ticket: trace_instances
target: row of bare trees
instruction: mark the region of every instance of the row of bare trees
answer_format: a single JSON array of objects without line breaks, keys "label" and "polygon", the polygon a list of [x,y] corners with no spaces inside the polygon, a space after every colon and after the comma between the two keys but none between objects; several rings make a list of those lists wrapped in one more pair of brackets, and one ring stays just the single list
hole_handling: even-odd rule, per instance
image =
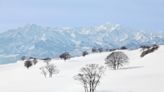
[{"label": "row of bare trees", "polygon": [[[79,73],[75,76],[74,75],[74,79],[79,81],[82,85],[84,89],[85,92],[95,92],[97,87],[98,86],[103,75],[106,69],[106,67],[96,64],[89,64],[81,68]],[[112,70],[116,70],[118,69],[124,65],[127,64],[129,59],[127,55],[123,52],[119,51],[115,51],[108,55],[105,59],[105,63],[107,67],[114,69]],[[46,62],[46,65],[42,67],[40,67],[40,69],[45,77],[50,76],[48,77],[52,77],[53,74],[55,74],[59,73],[59,71],[54,64],[50,64],[50,62],[48,62],[52,59],[48,58],[44,58],[46,59],[42,59]],[[154,45],[152,46],[143,46],[143,51],[141,55],[141,57],[142,57],[147,54],[152,52],[159,48],[159,46],[158,45]],[[61,54],[59,57],[65,60],[66,60],[72,57],[70,55],[67,51],[66,53]],[[27,61],[25,62],[25,66],[28,68],[32,65],[35,59],[34,58],[32,62]],[[88,55],[89,53],[86,51],[85,51],[81,54],[84,56]],[[126,47],[122,47],[121,49],[127,49]],[[97,52],[95,51],[97,50],[93,49],[92,48],[93,52]],[[103,49],[99,49],[100,53],[102,50]]]},{"label": "row of bare trees", "polygon": [[[122,47],[114,49],[110,49],[98,48],[92,48],[91,51],[93,53],[101,52],[99,53],[103,52],[112,51],[119,50],[123,50],[128,48],[126,46],[122,46]],[[59,58],[66,60],[71,58],[71,56],[69,52],[66,52],[62,53],[60,56],[59,54]],[[82,54],[82,56],[85,56],[89,54],[89,52],[87,51],[83,51]]]},{"label": "row of bare trees", "polygon": [[92,48],[92,50],[93,54],[95,52],[105,52],[118,50],[122,50],[129,49],[125,46],[123,46],[119,48],[112,48],[114,49],[105,48],[107,49],[103,48],[94,48],[96,47]]},{"label": "row of bare trees", "polygon": [[59,72],[59,71],[55,65],[53,64],[48,63],[50,62],[47,63],[46,61],[46,65],[41,67],[40,68],[41,72],[44,76],[45,77],[49,76],[51,78],[54,74],[58,74]]},{"label": "row of bare trees", "polygon": [[[89,64],[81,68],[79,73],[75,76],[74,75],[74,79],[79,81],[82,85],[84,89],[85,92],[95,92],[97,87],[98,86],[103,75],[106,69],[106,68],[107,67],[96,64]],[[125,53],[118,51],[114,52],[113,52],[106,57],[105,60],[105,64],[109,67],[115,70],[118,69],[125,64],[128,63],[128,57]],[[49,58],[46,58],[41,60],[44,60],[45,64],[45,66],[40,67],[40,69],[42,73],[45,77],[50,77],[50,78],[55,74],[59,73],[59,71],[55,65],[50,62],[52,60]],[[33,61],[26,60],[24,64],[27,68],[28,68],[33,65],[33,62],[37,59],[32,59]],[[68,53],[64,53],[66,54],[62,54],[60,57],[64,59],[69,57]],[[82,54],[86,55],[89,53],[86,52]]]},{"label": "row of bare trees", "polygon": [[[50,76],[48,77],[52,77],[53,74],[55,74],[59,73],[59,71],[53,63],[50,63],[51,59],[52,58],[43,58],[45,59],[41,59],[45,62],[45,65],[41,67],[40,68],[41,72],[45,77]],[[35,58],[31,59],[25,60],[24,65],[28,70],[31,66],[36,65],[36,63],[39,61]]]},{"label": "row of bare trees", "polygon": [[[126,49],[128,48],[124,46],[120,47],[122,48],[113,49],[109,49],[97,48],[92,48],[91,52],[93,53],[98,52],[110,51],[114,51],[118,49],[123,49],[121,50]],[[66,52],[62,53],[60,56],[59,54],[59,58],[66,60],[71,58],[71,56],[69,52]],[[31,60],[36,59],[34,60],[38,59],[34,57],[29,57],[23,56],[22,55],[21,60],[25,61],[23,60]],[[87,51],[83,51],[82,54],[82,56],[85,56],[89,54],[89,52]],[[46,58],[40,60],[50,60],[52,59],[48,57]]]}]

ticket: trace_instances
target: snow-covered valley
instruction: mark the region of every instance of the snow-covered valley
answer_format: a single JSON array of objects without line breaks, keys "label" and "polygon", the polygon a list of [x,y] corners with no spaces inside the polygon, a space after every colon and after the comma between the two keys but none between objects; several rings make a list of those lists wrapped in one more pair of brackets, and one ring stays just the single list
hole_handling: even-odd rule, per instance
[{"label": "snow-covered valley", "polygon": [[[52,76],[54,77],[50,78],[46,78],[42,75],[40,70],[39,68],[45,64],[44,62],[40,61],[34,66],[33,66],[28,69],[24,66],[24,62],[22,61],[18,61],[17,63],[2,65],[0,65],[0,91],[3,92],[84,92],[82,85],[78,81],[74,79],[74,76],[78,74],[80,70],[80,68],[86,65],[87,64],[95,64],[104,65],[105,61],[103,60],[112,52],[105,52],[101,53],[93,53],[88,55],[84,57],[76,57],[66,61],[54,59],[50,62],[55,64],[59,70],[59,73]],[[108,68],[106,70],[104,75],[101,80],[100,84],[98,87],[96,92],[164,92],[164,66],[163,68],[164,62],[164,46],[160,46],[158,50],[145,56],[146,57],[140,58],[141,53],[140,49],[136,50],[123,50],[123,51],[129,58],[129,63],[121,68],[121,69],[116,70],[112,70]]]}]

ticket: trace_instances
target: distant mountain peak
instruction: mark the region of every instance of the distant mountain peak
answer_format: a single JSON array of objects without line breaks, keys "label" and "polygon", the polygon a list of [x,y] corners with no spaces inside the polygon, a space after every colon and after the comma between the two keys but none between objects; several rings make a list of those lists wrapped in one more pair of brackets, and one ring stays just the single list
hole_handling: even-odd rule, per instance
[{"label": "distant mountain peak", "polygon": [[107,23],[105,24],[96,26],[95,29],[95,30],[100,31],[106,31],[110,32],[119,30],[121,26],[119,24],[115,24]]}]

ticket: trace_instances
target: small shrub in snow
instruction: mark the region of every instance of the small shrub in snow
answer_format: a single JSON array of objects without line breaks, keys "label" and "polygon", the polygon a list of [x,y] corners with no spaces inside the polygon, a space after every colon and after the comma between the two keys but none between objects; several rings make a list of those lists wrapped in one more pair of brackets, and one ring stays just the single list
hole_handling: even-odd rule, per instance
[{"label": "small shrub in snow", "polygon": [[92,53],[98,52],[99,51],[95,48],[92,48]]},{"label": "small shrub in snow", "polygon": [[128,56],[122,52],[118,51],[119,52],[113,52],[109,55],[106,57],[105,62],[106,60],[105,64],[107,64],[107,66],[111,67],[115,70],[119,68],[119,67],[124,65],[124,64],[128,62]]},{"label": "small shrub in snow", "polygon": [[48,57],[41,60],[45,60],[43,61],[47,64],[49,64],[49,63],[51,60],[51,58]]},{"label": "small shrub in snow", "polygon": [[103,48],[98,48],[98,50],[99,52],[103,52]]},{"label": "small shrub in snow", "polygon": [[32,62],[28,60],[26,61],[25,61],[24,65],[27,69],[28,68],[32,66]]},{"label": "small shrub in snow", "polygon": [[118,50],[116,49],[109,49],[110,53],[112,51]]},{"label": "small shrub in snow", "polygon": [[82,56],[85,56],[89,54],[87,51],[84,51],[82,54]]},{"label": "small shrub in snow", "polygon": [[85,92],[95,92],[96,88],[100,82],[100,80],[105,70],[106,69],[102,66],[97,65],[99,64],[88,64],[90,65],[86,65],[85,67],[82,67],[80,73],[74,77],[76,81],[77,80],[80,81],[82,84],[84,88]]},{"label": "small shrub in snow", "polygon": [[119,49],[124,50],[128,48],[125,46],[123,46]]},{"label": "small shrub in snow", "polygon": [[64,53],[59,56],[62,60],[63,59],[66,60],[71,58],[71,55],[67,52]]}]

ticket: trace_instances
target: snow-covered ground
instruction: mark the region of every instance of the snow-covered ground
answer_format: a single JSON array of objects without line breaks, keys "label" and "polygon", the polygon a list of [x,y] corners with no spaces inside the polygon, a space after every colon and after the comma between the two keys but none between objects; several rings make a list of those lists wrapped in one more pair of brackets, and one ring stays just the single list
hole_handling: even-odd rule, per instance
[{"label": "snow-covered ground", "polygon": [[[77,57],[66,61],[66,62],[62,60],[54,60],[50,63],[54,63],[60,71],[59,74],[55,75],[51,78],[46,78],[41,74],[40,67],[45,65],[45,63],[41,62],[41,61],[34,66],[28,69],[24,67],[24,63],[22,62],[18,62],[14,64],[12,64],[0,65],[0,92],[84,92],[82,85],[77,81],[73,78],[79,71],[81,67],[85,66],[87,64],[93,64],[91,63],[97,64],[104,65],[105,60],[104,62],[105,57],[111,53],[109,52],[105,52],[103,53],[99,53],[91,54],[85,57]],[[140,50],[126,51],[128,50],[122,51],[127,54],[130,59],[128,64],[120,69],[119,70],[115,70],[107,69],[105,72],[104,76],[103,76],[100,84],[97,89],[97,92],[164,92],[164,86],[163,88],[164,82],[164,46],[160,46],[160,48],[153,53],[149,54],[142,58],[140,58],[140,54],[141,54]]]}]

